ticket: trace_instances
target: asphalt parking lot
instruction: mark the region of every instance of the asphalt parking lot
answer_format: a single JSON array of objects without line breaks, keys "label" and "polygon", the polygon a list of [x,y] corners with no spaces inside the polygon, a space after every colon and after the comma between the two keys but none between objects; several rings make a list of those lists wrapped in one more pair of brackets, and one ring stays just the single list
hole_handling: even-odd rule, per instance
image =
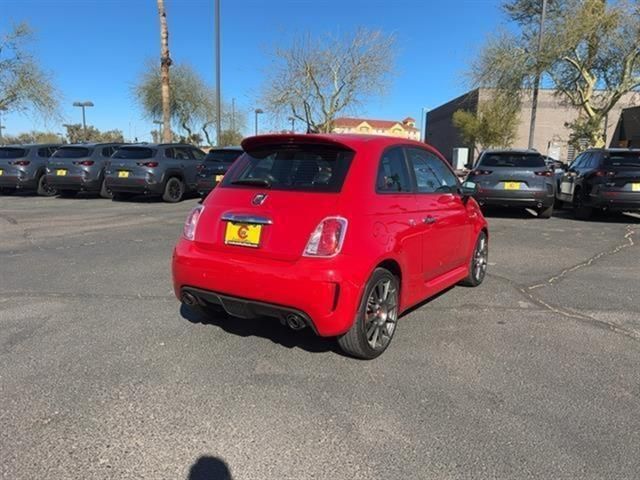
[{"label": "asphalt parking lot", "polygon": [[490,274],[481,288],[453,288],[403,317],[391,348],[377,360],[366,362],[343,357],[331,341],[317,339],[308,332],[293,333],[271,320],[247,321],[224,318],[205,319],[179,306],[172,294],[169,269],[171,250],[194,199],[173,205],[152,201],[121,203],[94,198],[67,199],[14,196],[0,198],[0,471],[6,479],[52,478],[243,479],[456,479],[460,478],[637,479],[640,466],[640,218],[625,214],[581,223],[563,212],[548,221],[502,211],[491,214]]}]

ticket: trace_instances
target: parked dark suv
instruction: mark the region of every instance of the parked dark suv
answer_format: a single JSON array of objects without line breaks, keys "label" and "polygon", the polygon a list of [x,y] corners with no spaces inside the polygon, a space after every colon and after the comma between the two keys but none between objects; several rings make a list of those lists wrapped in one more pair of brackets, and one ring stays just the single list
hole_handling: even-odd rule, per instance
[{"label": "parked dark suv", "polygon": [[581,219],[589,219],[594,209],[613,211],[640,211],[640,149],[591,149],[580,154],[569,167],[568,171],[562,176],[560,187],[557,197],[559,201],[568,203],[573,206],[575,217]]},{"label": "parked dark suv", "polygon": [[104,179],[105,168],[112,154],[120,147],[120,143],[97,143],[95,144],[81,144],[65,145],[59,148],[48,161],[46,179],[48,184],[55,188],[61,196],[70,197],[75,196],[79,191],[86,192],[98,193],[104,198],[110,198],[111,194],[106,187]]},{"label": "parked dark suv", "polygon": [[181,144],[139,144],[123,146],[112,157],[105,176],[107,186],[113,193],[114,200],[124,200],[136,194],[161,195],[164,201],[173,203],[181,201],[185,194],[196,191],[196,178],[198,167],[204,159],[205,155],[201,150],[191,145]]},{"label": "parked dark suv", "polygon": [[205,196],[219,183],[226,172],[236,159],[242,155],[243,151],[241,147],[227,147],[223,148],[216,148],[209,151],[206,156],[197,176],[197,186],[198,194]]},{"label": "parked dark suv", "polygon": [[547,165],[543,156],[535,150],[487,150],[481,154],[474,168],[468,176],[468,180],[477,184],[479,188],[475,198],[482,205],[496,205],[508,207],[533,208],[537,210],[539,218],[548,218],[552,216],[556,186],[554,172]]},{"label": "parked dark suv", "polygon": [[11,193],[17,190],[34,190],[40,195],[48,196],[55,195],[56,191],[48,185],[45,178],[47,159],[55,152],[59,145],[55,144],[33,144],[29,145],[0,146],[0,193]]}]

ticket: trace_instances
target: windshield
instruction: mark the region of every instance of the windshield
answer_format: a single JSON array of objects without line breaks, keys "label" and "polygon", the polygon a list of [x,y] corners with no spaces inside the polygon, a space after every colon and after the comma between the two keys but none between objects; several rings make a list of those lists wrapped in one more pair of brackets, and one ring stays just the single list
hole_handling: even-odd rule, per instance
[{"label": "windshield", "polygon": [[546,166],[544,158],[539,154],[531,154],[521,153],[505,152],[503,153],[490,153],[483,155],[480,165],[484,167],[505,167],[528,168],[543,168]]},{"label": "windshield", "polygon": [[117,159],[144,159],[151,158],[155,156],[156,150],[150,148],[144,147],[120,147],[112,156],[112,158]]},{"label": "windshield", "polygon": [[92,149],[84,147],[60,147],[53,155],[54,158],[79,158],[86,157],[91,155]]},{"label": "windshield", "polygon": [[231,176],[225,176],[222,186],[259,186],[273,189],[314,192],[340,192],[354,152],[326,145],[277,145],[246,153],[241,158],[245,163]]},{"label": "windshield", "polygon": [[237,150],[212,150],[205,156],[205,161],[210,162],[217,162],[230,163],[236,160],[244,152]]},{"label": "windshield", "polygon": [[640,168],[640,152],[636,151],[631,151],[627,152],[611,152],[608,157],[604,161],[604,167],[621,168]]},{"label": "windshield", "polygon": [[5,147],[0,149],[0,159],[13,159],[25,157],[27,154],[27,150],[20,148],[11,148]]}]

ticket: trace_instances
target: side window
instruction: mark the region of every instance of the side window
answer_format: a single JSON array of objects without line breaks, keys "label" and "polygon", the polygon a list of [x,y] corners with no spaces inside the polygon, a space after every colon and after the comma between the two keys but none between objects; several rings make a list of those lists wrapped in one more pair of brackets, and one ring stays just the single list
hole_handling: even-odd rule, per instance
[{"label": "side window", "polygon": [[47,147],[42,147],[44,148],[39,148],[37,152],[37,156],[43,158],[47,158],[51,155],[49,153],[50,149]]},{"label": "side window", "polygon": [[415,174],[418,193],[453,193],[457,192],[458,186],[458,182],[455,176],[443,162],[442,160],[432,153],[422,149],[416,148],[408,148],[407,152],[409,160]]},{"label": "side window", "polygon": [[191,149],[191,150],[193,157],[197,160],[202,160],[205,158],[206,154],[199,149],[195,148]]},{"label": "side window", "polygon": [[601,154],[598,152],[594,152],[590,155],[590,159],[588,165],[585,166],[585,168],[592,169],[596,169],[599,165],[601,157]]},{"label": "side window", "polygon": [[104,157],[109,157],[114,153],[115,149],[116,148],[109,146],[111,147],[104,147],[102,150],[101,155]]},{"label": "side window", "polygon": [[376,185],[376,191],[381,193],[402,192],[410,192],[412,188],[402,147],[395,147],[385,151],[381,158],[378,171]]},{"label": "side window", "polygon": [[192,158],[190,154],[190,149],[189,149],[182,147],[178,147],[174,149],[175,151],[175,158],[181,160],[189,160]]},{"label": "side window", "polygon": [[582,153],[575,159],[570,168],[575,169],[581,168],[588,156],[588,154],[586,153]]},{"label": "side window", "polygon": [[171,159],[176,158],[174,151],[174,148],[166,148],[165,151],[165,157]]}]

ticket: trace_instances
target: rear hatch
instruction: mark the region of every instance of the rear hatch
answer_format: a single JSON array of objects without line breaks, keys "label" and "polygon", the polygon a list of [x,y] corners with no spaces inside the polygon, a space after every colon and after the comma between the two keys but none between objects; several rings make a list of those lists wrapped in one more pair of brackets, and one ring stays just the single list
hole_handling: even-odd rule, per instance
[{"label": "rear hatch", "polygon": [[212,150],[207,154],[199,171],[200,177],[208,177],[216,175],[224,175],[229,167],[243,152],[239,150],[225,149],[215,149],[217,150]]},{"label": "rear hatch", "polygon": [[0,147],[0,175],[9,176],[17,176],[18,166],[17,162],[25,162],[28,155],[28,149],[20,147]]},{"label": "rear hatch", "polygon": [[552,176],[552,172],[547,166],[542,155],[535,153],[500,152],[484,154],[481,161],[474,171],[474,176],[481,188],[500,190],[544,190],[546,177]]},{"label": "rear hatch", "polygon": [[90,162],[93,151],[93,147],[81,146],[62,146],[54,152],[48,161],[47,165],[50,170],[50,175],[63,177],[68,176],[78,176],[84,173],[85,167],[81,164],[84,162]]},{"label": "rear hatch", "polygon": [[610,152],[604,160],[602,167],[605,172],[607,172],[606,179],[609,189],[627,193],[638,193],[640,196],[640,151],[630,151],[626,152]]},{"label": "rear hatch", "polygon": [[243,144],[245,152],[229,171],[220,185],[205,199],[205,207],[198,226],[196,239],[198,246],[231,254],[243,255],[266,258],[277,261],[294,261],[302,255],[310,236],[325,217],[339,215],[340,192],[354,155],[352,150],[339,143],[325,138],[300,135],[286,136],[274,135],[247,139]]},{"label": "rear hatch", "polygon": [[142,146],[122,146],[113,154],[110,160],[110,169],[111,175],[120,178],[139,177],[143,177],[152,172],[154,168],[158,166],[157,153],[157,148]]}]

